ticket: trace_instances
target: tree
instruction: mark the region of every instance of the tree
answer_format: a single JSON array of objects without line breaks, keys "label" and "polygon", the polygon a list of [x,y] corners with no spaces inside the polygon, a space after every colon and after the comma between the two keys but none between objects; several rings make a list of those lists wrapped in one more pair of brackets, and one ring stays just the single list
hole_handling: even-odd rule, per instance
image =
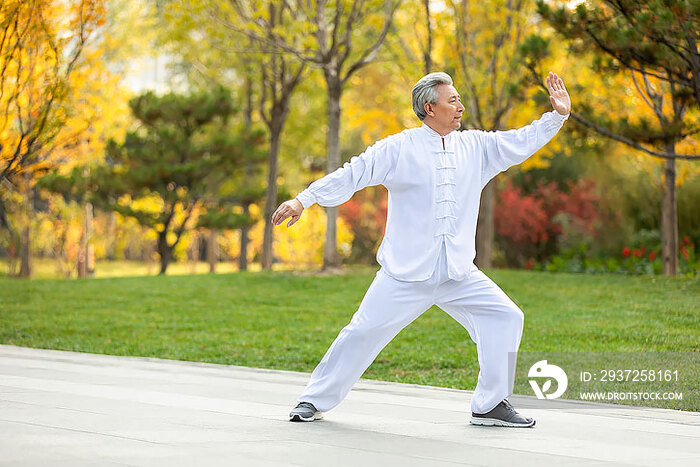
[{"label": "tree", "polygon": [[[235,0],[219,0],[214,2],[192,2],[184,9],[176,3],[169,11],[170,26],[178,31],[175,37],[169,36],[166,40],[179,46],[173,51],[185,62],[192,63],[200,75],[205,74],[207,79],[217,82],[227,79],[244,95],[247,121],[253,121],[253,103],[263,123],[267,126],[269,139],[268,166],[265,200],[265,233],[262,248],[261,262],[263,269],[270,269],[273,261],[273,230],[271,216],[279,201],[279,161],[282,133],[290,113],[290,100],[295,90],[305,77],[308,67],[306,63],[288,55],[281,54],[272,43],[281,40],[300,48],[305,33],[294,25],[291,15],[291,4],[270,0],[245,1]],[[241,233],[241,269],[245,269],[248,234],[245,226]],[[201,49],[202,39],[212,46],[204,56]]]},{"label": "tree", "polygon": [[[208,204],[205,211],[199,217],[196,227],[209,229],[209,236],[207,240],[207,257],[210,267],[210,272],[215,272],[215,265],[217,253],[217,232],[223,230],[241,230],[241,236],[239,262],[239,270],[247,270],[247,248],[248,242],[247,233],[252,226],[257,223],[260,219],[252,215],[249,208],[253,204],[265,199],[266,189],[256,183],[261,177],[266,156],[265,151],[254,148],[258,156],[246,158],[234,174],[225,173],[226,179],[218,183],[212,183],[212,187],[215,191],[209,194],[217,201]],[[263,138],[263,132],[258,130],[259,143]],[[251,131],[250,127],[243,126],[244,133]]]},{"label": "tree", "polygon": [[[375,59],[390,27],[394,13],[400,3],[387,0],[380,2],[364,2],[356,0],[349,2],[336,0],[334,5],[319,1],[315,7],[302,9],[305,18],[313,24],[317,48],[314,54],[304,56],[307,60],[319,66],[323,72],[328,98],[328,154],[327,169],[329,173],[340,167],[340,150],[339,142],[341,115],[340,101],[344,87],[352,75]],[[337,252],[337,208],[327,208],[327,227],[324,248],[324,269],[340,267],[340,259]],[[382,3],[384,12],[381,29],[373,34],[366,31],[370,18],[374,16]],[[372,38],[369,44],[357,50],[354,39],[370,34]],[[330,25],[326,18],[332,18]]]},{"label": "tree", "polygon": [[230,118],[235,111],[228,91],[222,87],[210,92],[200,92],[185,96],[172,93],[159,97],[150,92],[132,99],[129,106],[142,127],[128,133],[123,143],[109,142],[106,153],[107,164],[91,167],[89,175],[84,177],[85,167],[78,167],[68,176],[53,174],[42,179],[43,186],[58,192],[84,197],[97,206],[136,219],[139,223],[157,232],[157,250],[161,263],[160,274],[164,274],[182,235],[196,223],[203,212],[202,225],[230,225],[244,220],[223,211],[216,216],[222,201],[217,192],[231,174],[240,168],[245,159],[259,157],[255,147],[261,144],[261,133],[230,132]]},{"label": "tree", "polygon": [[[529,86],[527,69],[522,66],[523,58],[519,48],[533,27],[531,21],[534,5],[529,0],[500,0],[486,3],[463,0],[453,0],[448,3],[453,13],[455,24],[453,41],[448,42],[456,45],[445,54],[450,68],[454,68],[459,87],[464,87],[466,91],[464,98],[466,108],[464,124],[486,130],[501,130],[508,122],[509,113],[514,106],[527,100],[525,91]],[[491,268],[495,228],[494,226],[495,178],[484,187],[481,196],[476,243],[476,263],[483,268]]]},{"label": "tree", "polygon": [[[676,192],[676,159],[698,159],[698,155],[677,153],[677,146],[698,133],[697,112],[700,101],[700,57],[697,50],[698,31],[700,31],[700,6],[695,2],[672,0],[649,2],[626,0],[605,1],[597,4],[579,4],[573,11],[562,5],[552,8],[542,0],[538,0],[538,12],[556,31],[569,41],[571,51],[580,56],[593,49],[598,53],[594,63],[598,70],[608,73],[625,72],[639,95],[649,108],[657,124],[644,115],[635,119],[619,118],[609,115],[593,115],[586,112],[585,104],[581,113],[572,113],[572,118],[599,133],[635,148],[647,154],[664,159],[664,185],[662,207],[662,253],[664,274],[675,275],[678,270],[678,230]],[[546,55],[547,41],[538,36],[529,38],[530,68],[534,73],[538,60]]]},{"label": "tree", "polygon": [[[290,111],[289,103],[294,90],[303,78],[307,70],[306,62],[279,53],[273,44],[282,42],[298,48],[303,36],[293,27],[294,15],[291,5],[286,2],[265,1],[255,2],[230,0],[238,17],[238,24],[247,24],[249,28],[254,28],[255,34],[251,35],[251,48],[259,52],[252,57],[248,53],[246,59],[253,58],[260,78],[259,114],[269,130],[268,172],[264,216],[265,228],[262,249],[261,264],[263,269],[271,269],[273,258],[273,226],[271,218],[279,202],[277,181],[278,175],[278,163],[282,132]],[[232,30],[240,30],[237,26],[233,26]]]},{"label": "tree", "polygon": [[[339,142],[341,115],[340,102],[344,88],[350,78],[358,71],[374,61],[387,35],[400,0],[337,0],[331,1],[324,0],[315,2],[287,2],[295,30],[307,31],[309,40],[299,45],[286,41],[283,35],[266,36],[250,28],[240,30],[256,40],[271,45],[280,53],[290,54],[302,61],[318,67],[323,72],[328,99],[327,171],[332,172],[340,166],[340,149]],[[324,269],[341,267],[337,249],[337,208],[326,208],[327,216],[326,240],[324,247]]]},{"label": "tree", "polygon": [[[63,106],[72,89],[72,76],[83,64],[80,60],[94,31],[104,23],[103,1],[87,0],[64,2],[45,0],[8,0],[0,5],[0,136],[0,187],[0,227],[9,231],[12,237],[17,237],[7,215],[5,191],[21,189],[25,197],[25,208],[30,219],[35,197],[34,176],[50,167],[49,157],[51,146],[70,112]],[[30,257],[30,222],[26,221],[21,234],[22,264],[19,275],[27,277],[31,274]]]}]

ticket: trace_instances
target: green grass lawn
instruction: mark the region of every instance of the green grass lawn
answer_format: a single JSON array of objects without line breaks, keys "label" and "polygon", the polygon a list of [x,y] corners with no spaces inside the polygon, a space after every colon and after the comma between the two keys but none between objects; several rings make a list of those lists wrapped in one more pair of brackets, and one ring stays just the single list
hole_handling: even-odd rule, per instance
[{"label": "green grass lawn", "polygon": [[[373,269],[358,268],[345,275],[325,277],[281,272],[252,272],[229,274],[99,278],[84,280],[20,280],[0,277],[0,343],[34,347],[119,355],[146,356],[311,372],[341,328],[349,321],[374,276]],[[697,352],[700,339],[700,280],[659,277],[637,277],[496,270],[488,273],[524,311],[526,318],[520,352]],[[364,376],[368,378],[468,389],[473,389],[478,371],[475,346],[463,329],[435,306],[413,323],[385,348]]]}]

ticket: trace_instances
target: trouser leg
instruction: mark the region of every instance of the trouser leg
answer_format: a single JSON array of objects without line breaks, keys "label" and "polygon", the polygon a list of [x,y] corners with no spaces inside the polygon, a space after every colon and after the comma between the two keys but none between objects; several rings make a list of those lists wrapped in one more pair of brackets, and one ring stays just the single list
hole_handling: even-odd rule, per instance
[{"label": "trouser leg", "polygon": [[406,282],[395,280],[380,270],[367,291],[357,311],[353,316],[349,324],[342,329],[312,374],[308,384],[298,400],[312,403],[319,411],[328,411],[340,403],[346,396],[352,387],[384,347],[404,328],[431,306],[433,290],[426,282]]},{"label": "trouser leg", "polygon": [[449,281],[441,285],[436,301],[437,305],[465,327],[476,344],[480,369],[477,385],[472,399],[471,410],[476,413],[485,413],[491,410],[501,401],[512,394],[515,363],[514,359],[520,343],[522,333],[524,316],[520,309],[499,287],[480,270],[474,269],[468,279],[461,281]]}]

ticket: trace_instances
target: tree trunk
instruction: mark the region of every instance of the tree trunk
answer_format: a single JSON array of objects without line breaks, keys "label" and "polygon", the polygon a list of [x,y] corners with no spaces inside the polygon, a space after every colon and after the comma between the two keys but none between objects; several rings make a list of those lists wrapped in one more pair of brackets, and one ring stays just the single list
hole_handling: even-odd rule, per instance
[{"label": "tree trunk", "polygon": [[93,213],[91,204],[87,203],[85,207],[85,221],[81,238],[81,246],[78,261],[78,277],[83,278],[94,275],[94,261],[91,257],[93,250],[90,242]]},{"label": "tree trunk", "polygon": [[[665,160],[664,180],[664,187],[662,205],[662,223],[661,227],[663,275],[676,275],[678,272],[678,227],[676,193],[676,170],[674,158],[669,158]],[[675,153],[675,144],[672,143],[666,146],[667,153]]]},{"label": "tree trunk", "polygon": [[31,223],[33,218],[34,202],[33,196],[34,192],[30,184],[30,179],[28,175],[26,178],[26,206],[26,223],[21,235],[21,243],[20,247],[21,251],[20,258],[20,266],[19,277],[30,278],[32,273],[31,258]]},{"label": "tree trunk", "polygon": [[[250,69],[246,68],[246,102],[244,114],[244,122],[246,129],[250,130],[252,126],[253,102],[252,98],[253,94],[253,88]],[[247,270],[247,252],[249,239],[248,234],[249,230],[249,226],[245,226],[240,229],[241,234],[240,239],[240,252],[238,265],[239,271],[243,271]],[[249,206],[248,202],[243,202],[243,212],[246,217],[249,213]],[[248,177],[252,176],[252,171],[250,165],[246,165],[246,176]],[[250,40],[251,47],[253,43],[252,40]]]},{"label": "tree trunk", "polygon": [[94,209],[92,203],[87,203],[86,208],[86,229],[87,233],[86,246],[86,256],[87,264],[86,271],[88,277],[94,277],[95,271],[95,255],[92,237],[94,213]]},{"label": "tree trunk", "polygon": [[12,233],[12,229],[10,225],[9,221],[7,218],[6,209],[2,197],[0,197],[0,229],[6,228],[10,233]]},{"label": "tree trunk", "polygon": [[[20,266],[19,277],[30,278],[32,273],[31,266],[31,230],[29,225],[26,225],[22,232],[21,239],[21,245]],[[29,218],[27,222],[32,222]]]},{"label": "tree trunk", "polygon": [[8,253],[7,274],[11,276],[17,275],[16,265],[17,253],[20,248],[20,234],[15,230],[15,226],[11,225],[7,217],[6,210],[2,196],[0,196],[0,230],[4,229],[8,232],[9,246]]},{"label": "tree trunk", "polygon": [[478,267],[482,269],[487,269],[492,267],[492,263],[494,236],[494,216],[495,188],[496,178],[492,178],[482,191],[477,225],[476,240],[476,258],[475,262]]},{"label": "tree trunk", "polygon": [[426,75],[430,73],[432,68],[432,34],[431,19],[430,4],[430,0],[423,0],[423,4],[425,12],[426,27],[427,31],[426,47],[424,50],[424,72]]},{"label": "tree trunk", "polygon": [[198,263],[200,258],[201,238],[199,232],[193,232],[192,234],[193,238],[190,247],[190,253],[191,267],[190,269],[192,274],[196,274],[197,270]]},{"label": "tree trunk", "polygon": [[207,259],[209,266],[209,273],[215,273],[217,263],[218,259],[218,235],[216,230],[211,229],[209,233],[207,244]]},{"label": "tree trunk", "polygon": [[159,275],[165,275],[167,268],[172,256],[172,248],[167,243],[167,230],[158,233],[157,248],[160,259],[160,270]]},{"label": "tree trunk", "polygon": [[278,160],[281,132],[281,125],[270,125],[270,148],[268,156],[268,183],[266,195],[265,212],[265,222],[261,263],[263,270],[271,270],[273,259],[273,226],[271,218],[277,207],[277,188]]},{"label": "tree trunk", "polygon": [[115,259],[116,255],[116,216],[115,212],[111,212],[107,214],[108,218],[107,223],[107,232],[106,239],[107,237],[106,248],[106,258],[110,260]]},{"label": "tree trunk", "polygon": [[[239,259],[239,271],[243,271],[247,270],[247,252],[249,240],[248,235],[249,229],[248,225],[241,228],[240,250]],[[249,206],[246,202],[243,207],[245,216],[249,213]]]},{"label": "tree trunk", "polygon": [[[329,110],[328,133],[327,143],[328,153],[327,173],[330,173],[336,170],[340,165],[340,155],[339,142],[341,110],[340,105],[340,100],[342,91],[339,82],[335,85],[328,83]],[[323,270],[339,268],[341,267],[340,259],[337,250],[337,208],[326,208],[327,221],[326,236],[324,247],[324,257]]]}]

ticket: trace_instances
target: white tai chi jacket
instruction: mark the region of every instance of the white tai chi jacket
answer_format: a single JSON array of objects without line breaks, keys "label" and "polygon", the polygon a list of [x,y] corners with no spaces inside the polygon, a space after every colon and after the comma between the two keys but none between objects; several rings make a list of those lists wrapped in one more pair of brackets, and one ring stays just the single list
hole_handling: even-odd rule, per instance
[{"label": "white tai chi jacket", "polygon": [[544,114],[541,118],[522,128],[505,131],[490,131],[475,130],[453,131],[443,137],[426,125],[405,130],[377,142],[333,172],[312,183],[296,197],[306,209],[315,203],[325,207],[334,207],[348,201],[355,192],[367,186],[384,185],[388,191],[388,210],[385,234],[377,253],[377,260],[385,272],[396,279],[406,281],[421,281],[429,278],[437,261],[441,246],[445,242],[448,261],[448,278],[462,281],[474,267],[476,227],[482,189],[495,175],[527,159],[554,137],[568,117],[553,110]]}]

